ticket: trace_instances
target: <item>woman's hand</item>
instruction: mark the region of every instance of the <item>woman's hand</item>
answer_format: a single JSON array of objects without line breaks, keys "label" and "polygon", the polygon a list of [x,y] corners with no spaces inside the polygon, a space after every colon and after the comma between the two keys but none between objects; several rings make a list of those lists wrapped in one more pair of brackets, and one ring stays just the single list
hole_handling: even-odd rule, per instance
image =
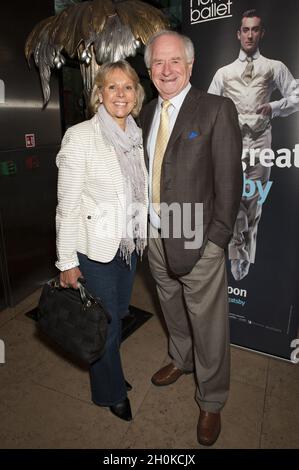
[{"label": "woman's hand", "polygon": [[75,267],[68,270],[64,271],[60,273],[60,286],[66,288],[71,287],[75,289],[78,289],[78,279],[83,277],[81,272],[79,268]]}]

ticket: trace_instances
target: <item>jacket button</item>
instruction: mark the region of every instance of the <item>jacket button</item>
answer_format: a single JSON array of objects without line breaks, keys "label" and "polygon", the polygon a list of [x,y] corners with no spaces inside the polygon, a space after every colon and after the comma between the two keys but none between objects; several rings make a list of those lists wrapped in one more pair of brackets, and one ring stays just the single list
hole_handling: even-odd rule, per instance
[{"label": "jacket button", "polygon": [[88,214],[87,219],[91,219],[91,216],[89,215]]}]

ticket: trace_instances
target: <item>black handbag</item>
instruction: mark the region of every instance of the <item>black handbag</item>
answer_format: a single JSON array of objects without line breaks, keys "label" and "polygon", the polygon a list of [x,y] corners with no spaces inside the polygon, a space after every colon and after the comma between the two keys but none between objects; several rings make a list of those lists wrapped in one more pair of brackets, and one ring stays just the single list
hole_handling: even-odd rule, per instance
[{"label": "black handbag", "polygon": [[39,302],[37,317],[37,327],[48,337],[76,358],[89,364],[101,358],[104,352],[107,333],[108,324],[111,320],[110,316],[99,299],[95,299],[78,280],[79,289],[65,288],[60,287],[58,279],[54,279],[46,283],[43,288]]}]

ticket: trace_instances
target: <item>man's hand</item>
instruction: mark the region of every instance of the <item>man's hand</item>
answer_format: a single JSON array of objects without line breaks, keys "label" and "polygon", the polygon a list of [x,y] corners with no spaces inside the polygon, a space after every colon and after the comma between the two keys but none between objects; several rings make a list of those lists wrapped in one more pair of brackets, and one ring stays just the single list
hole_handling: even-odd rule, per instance
[{"label": "man's hand", "polygon": [[270,105],[271,104],[265,104],[260,106],[259,106],[256,112],[258,113],[256,114],[262,114],[264,116],[272,116],[272,109]]},{"label": "man's hand", "polygon": [[68,270],[64,271],[60,273],[60,286],[66,288],[71,287],[75,289],[78,289],[78,279],[83,277],[81,272],[79,268],[75,267]]}]

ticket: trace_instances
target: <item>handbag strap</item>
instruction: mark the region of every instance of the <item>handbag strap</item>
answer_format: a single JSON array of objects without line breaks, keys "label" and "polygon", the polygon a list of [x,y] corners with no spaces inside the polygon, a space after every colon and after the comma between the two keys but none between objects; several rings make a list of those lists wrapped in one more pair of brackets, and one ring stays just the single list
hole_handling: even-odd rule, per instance
[{"label": "handbag strap", "polygon": [[79,280],[77,281],[82,303],[83,303],[88,306],[90,306],[91,301],[95,302],[97,301],[87,290],[81,283]]},{"label": "handbag strap", "polygon": [[88,307],[89,307],[93,304],[91,303],[96,303],[101,305],[106,316],[108,323],[110,323],[112,319],[110,315],[99,298],[94,298],[94,297],[82,284],[79,280],[77,281],[81,298],[82,302]]},{"label": "handbag strap", "polygon": [[[96,300],[87,290],[78,279],[77,284],[78,282],[78,288],[82,302],[85,304],[89,301],[93,301],[96,302]],[[48,281],[48,283],[52,288],[57,289],[62,289],[62,288],[60,284],[59,277],[56,277]]]},{"label": "handbag strap", "polygon": [[[82,303],[87,307],[89,307],[94,303],[102,304],[101,305],[106,315],[109,324],[111,321],[111,317],[110,315],[104,307],[102,302],[101,299],[96,298],[84,287],[82,283],[82,278],[80,283],[79,279],[77,282],[78,284],[78,290],[79,290]],[[48,283],[52,288],[57,289],[63,289],[60,285],[59,277],[56,277],[48,281]]]}]

